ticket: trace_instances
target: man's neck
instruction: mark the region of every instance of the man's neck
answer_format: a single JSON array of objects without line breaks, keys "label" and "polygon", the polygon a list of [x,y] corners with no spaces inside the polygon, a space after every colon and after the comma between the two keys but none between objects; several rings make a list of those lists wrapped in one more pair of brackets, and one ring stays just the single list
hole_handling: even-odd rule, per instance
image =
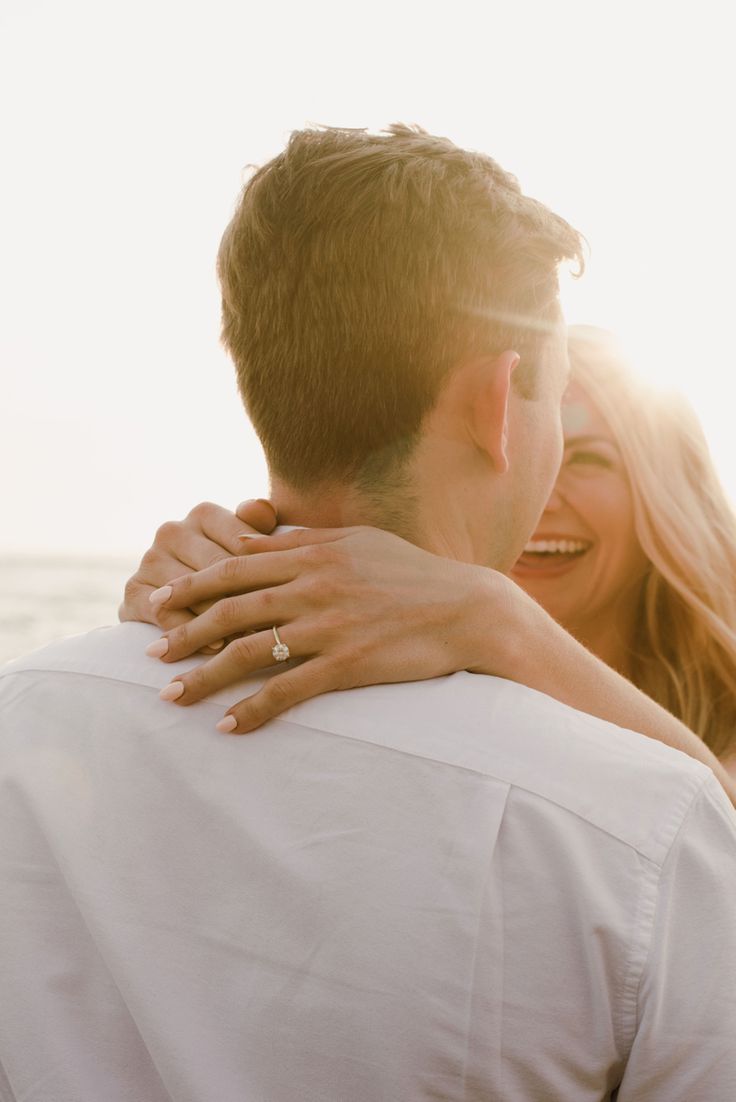
[{"label": "man's neck", "polygon": [[378,498],[372,500],[348,486],[322,486],[317,492],[301,493],[275,479],[272,484],[270,498],[278,512],[279,524],[306,527],[333,528],[366,525],[385,529],[432,553],[463,562],[482,562],[489,565],[487,552],[479,551],[477,535],[470,528],[465,517],[450,505],[446,508],[428,508],[401,500],[386,502]]},{"label": "man's neck", "polygon": [[346,527],[369,522],[360,516],[359,502],[351,498],[349,491],[337,487],[325,486],[313,493],[299,493],[286,485],[273,480],[269,498],[276,509],[280,524],[304,527],[316,527],[323,528]]}]

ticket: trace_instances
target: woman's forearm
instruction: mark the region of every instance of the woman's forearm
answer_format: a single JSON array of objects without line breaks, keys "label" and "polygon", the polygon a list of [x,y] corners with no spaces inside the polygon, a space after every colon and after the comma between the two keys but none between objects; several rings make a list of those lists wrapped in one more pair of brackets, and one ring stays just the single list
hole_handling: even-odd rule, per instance
[{"label": "woman's forearm", "polygon": [[[476,607],[475,650],[479,661],[472,666],[474,672],[494,673],[525,684],[579,710],[653,738],[687,754],[710,768],[736,807],[736,781],[699,737],[679,720],[588,650],[558,624],[535,602],[515,586],[507,594],[508,600],[503,602],[506,645],[503,662],[499,663],[499,637],[489,638],[488,625],[498,621],[499,602],[498,575],[491,575],[485,597]],[[480,629],[484,603],[486,611],[485,630]]]}]

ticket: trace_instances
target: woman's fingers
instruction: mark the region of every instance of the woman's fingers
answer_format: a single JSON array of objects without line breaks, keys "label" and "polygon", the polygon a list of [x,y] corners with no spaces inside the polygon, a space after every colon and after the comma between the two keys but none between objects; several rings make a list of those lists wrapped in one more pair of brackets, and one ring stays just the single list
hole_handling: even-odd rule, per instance
[{"label": "woman's fingers", "polygon": [[[328,659],[318,656],[287,669],[268,679],[259,691],[230,707],[216,726],[222,733],[242,734],[250,732],[297,704],[314,696],[339,688],[336,665]],[[192,704],[243,678],[245,665],[260,671],[275,662],[271,653],[274,638],[270,632],[263,632],[231,643],[223,653],[169,683],[160,694],[162,699],[184,705]]]},{"label": "woman's fingers", "polygon": [[118,610],[119,622],[135,621],[149,623],[167,631],[193,618],[194,613],[186,609],[166,609],[162,605],[150,602],[150,595],[156,590],[153,585],[142,580],[139,572],[128,580],[125,587],[124,598]]},{"label": "woman's fingers", "polygon": [[250,555],[265,552],[285,551],[310,546],[316,546],[331,543],[337,543],[361,531],[360,527],[326,529],[300,528],[265,537],[244,533],[239,538],[242,554]]},{"label": "woman's fingers", "polygon": [[304,564],[302,553],[277,551],[271,554],[229,557],[205,569],[173,579],[149,596],[151,604],[164,606],[168,609],[190,608],[201,602],[216,600],[229,594],[235,594],[267,586],[279,586],[293,579]]},{"label": "woman's fingers", "polygon": [[268,630],[243,636],[229,643],[221,653],[192,670],[174,679],[161,693],[162,699],[173,700],[178,704],[189,705],[206,697],[226,686],[242,679],[249,674],[275,664],[272,652],[274,641],[273,633]]},{"label": "woman's fingers", "polygon": [[[277,513],[274,505],[266,499],[251,499],[241,503],[236,510],[236,517],[259,533],[270,534],[278,523]],[[233,554],[238,553],[233,550]]]},{"label": "woman's fingers", "polygon": [[[220,654],[172,680],[161,693],[162,699],[184,705],[192,704],[253,673],[278,666],[283,669],[274,656],[275,639],[273,631],[269,629],[240,637],[229,643]],[[288,646],[291,659],[309,657],[309,642],[298,629],[291,627],[281,634],[281,641]],[[290,675],[294,669],[287,667],[273,678],[278,682],[287,681],[287,685],[291,684]],[[274,701],[282,699],[281,690],[277,689],[271,695]],[[284,703],[280,710],[291,705]]]},{"label": "woman's fingers", "polygon": [[[243,542],[238,538],[244,534],[257,534],[270,532],[276,524],[276,515],[269,503],[256,500],[242,503],[240,507],[243,511],[242,519],[229,510],[210,502],[201,503],[194,507],[178,527],[191,536],[200,538],[191,542],[192,552],[186,563],[196,569],[201,569],[224,557],[242,553]],[[177,552],[184,549],[184,543],[177,540],[174,545]],[[171,522],[176,527],[176,522]]]},{"label": "woman's fingers", "polygon": [[161,525],[156,533],[153,545],[143,557],[141,568],[149,580],[163,582],[174,574],[181,573],[182,566],[192,570],[204,569],[217,562],[234,555],[242,554],[244,544],[239,536],[256,531],[238,519],[230,512],[210,503],[203,503],[194,508],[184,521],[168,521]]},{"label": "woman's fingers", "polygon": [[162,584],[148,595],[153,605],[168,609],[197,608],[228,594],[264,587],[278,586],[302,573],[312,572],[333,564],[341,541],[362,531],[358,528],[317,530],[300,529],[275,536],[244,538],[239,541],[241,550],[239,555],[222,558],[195,572],[188,572],[179,576],[174,573]]},{"label": "woman's fingers", "polygon": [[[182,609],[164,608],[162,602],[149,602],[150,595],[163,586],[173,577],[208,567],[215,563],[243,553],[244,542],[239,537],[245,533],[257,534],[270,531],[277,518],[268,502],[255,501],[242,503],[243,520],[228,510],[209,502],[198,504],[182,522],[169,521],[159,527],[152,546],[146,551],[136,572],[128,581],[119,614],[120,621],[135,620],[157,624],[166,630],[189,619]],[[194,612],[204,611],[206,603],[195,602],[191,607]]]},{"label": "woman's fingers", "polygon": [[[294,610],[293,595],[287,585],[277,590],[277,601],[272,591],[258,591],[226,597],[216,602],[206,612],[175,627],[159,640],[149,645],[145,652],[150,656],[160,658],[167,662],[176,662],[195,653],[202,648],[222,640],[278,625],[290,618]],[[275,603],[279,605],[278,615],[274,607]],[[257,667],[249,666],[245,673]]]},{"label": "woman's fingers", "polygon": [[316,657],[269,679],[259,691],[230,708],[216,726],[222,733],[247,734],[294,706],[313,697],[339,688],[337,671],[334,663],[323,657]]}]

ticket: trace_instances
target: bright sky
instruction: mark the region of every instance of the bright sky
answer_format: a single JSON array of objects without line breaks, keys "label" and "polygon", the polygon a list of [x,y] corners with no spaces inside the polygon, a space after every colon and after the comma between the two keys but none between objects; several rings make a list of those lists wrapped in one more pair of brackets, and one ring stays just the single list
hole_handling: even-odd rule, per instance
[{"label": "bright sky", "polygon": [[649,375],[685,390],[704,422],[723,481],[736,498],[735,359],[733,346],[736,164],[733,153],[734,70],[727,4],[714,0],[691,4],[639,0],[426,4],[256,3],[172,0],[0,0],[0,360],[3,382],[0,424],[1,515],[0,550],[143,552],[162,520],[181,517],[200,499],[230,504],[267,492],[264,462],[236,395],[233,370],[218,345],[219,309],[213,259],[247,165],[276,154],[290,130],[310,122],[378,128],[391,121],[415,122],[492,155],[519,177],[526,192],[548,203],[584,233],[592,247],[587,275],[563,290],[568,319],[615,328]]}]

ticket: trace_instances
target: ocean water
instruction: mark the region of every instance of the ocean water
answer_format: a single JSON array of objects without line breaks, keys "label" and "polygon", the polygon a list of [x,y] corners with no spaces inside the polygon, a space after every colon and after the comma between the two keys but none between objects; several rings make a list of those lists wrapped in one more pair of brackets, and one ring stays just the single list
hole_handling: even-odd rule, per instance
[{"label": "ocean water", "polygon": [[125,582],[138,566],[135,560],[122,557],[62,557],[27,555],[0,555],[0,664],[60,638],[117,622],[117,609],[122,599]]}]

